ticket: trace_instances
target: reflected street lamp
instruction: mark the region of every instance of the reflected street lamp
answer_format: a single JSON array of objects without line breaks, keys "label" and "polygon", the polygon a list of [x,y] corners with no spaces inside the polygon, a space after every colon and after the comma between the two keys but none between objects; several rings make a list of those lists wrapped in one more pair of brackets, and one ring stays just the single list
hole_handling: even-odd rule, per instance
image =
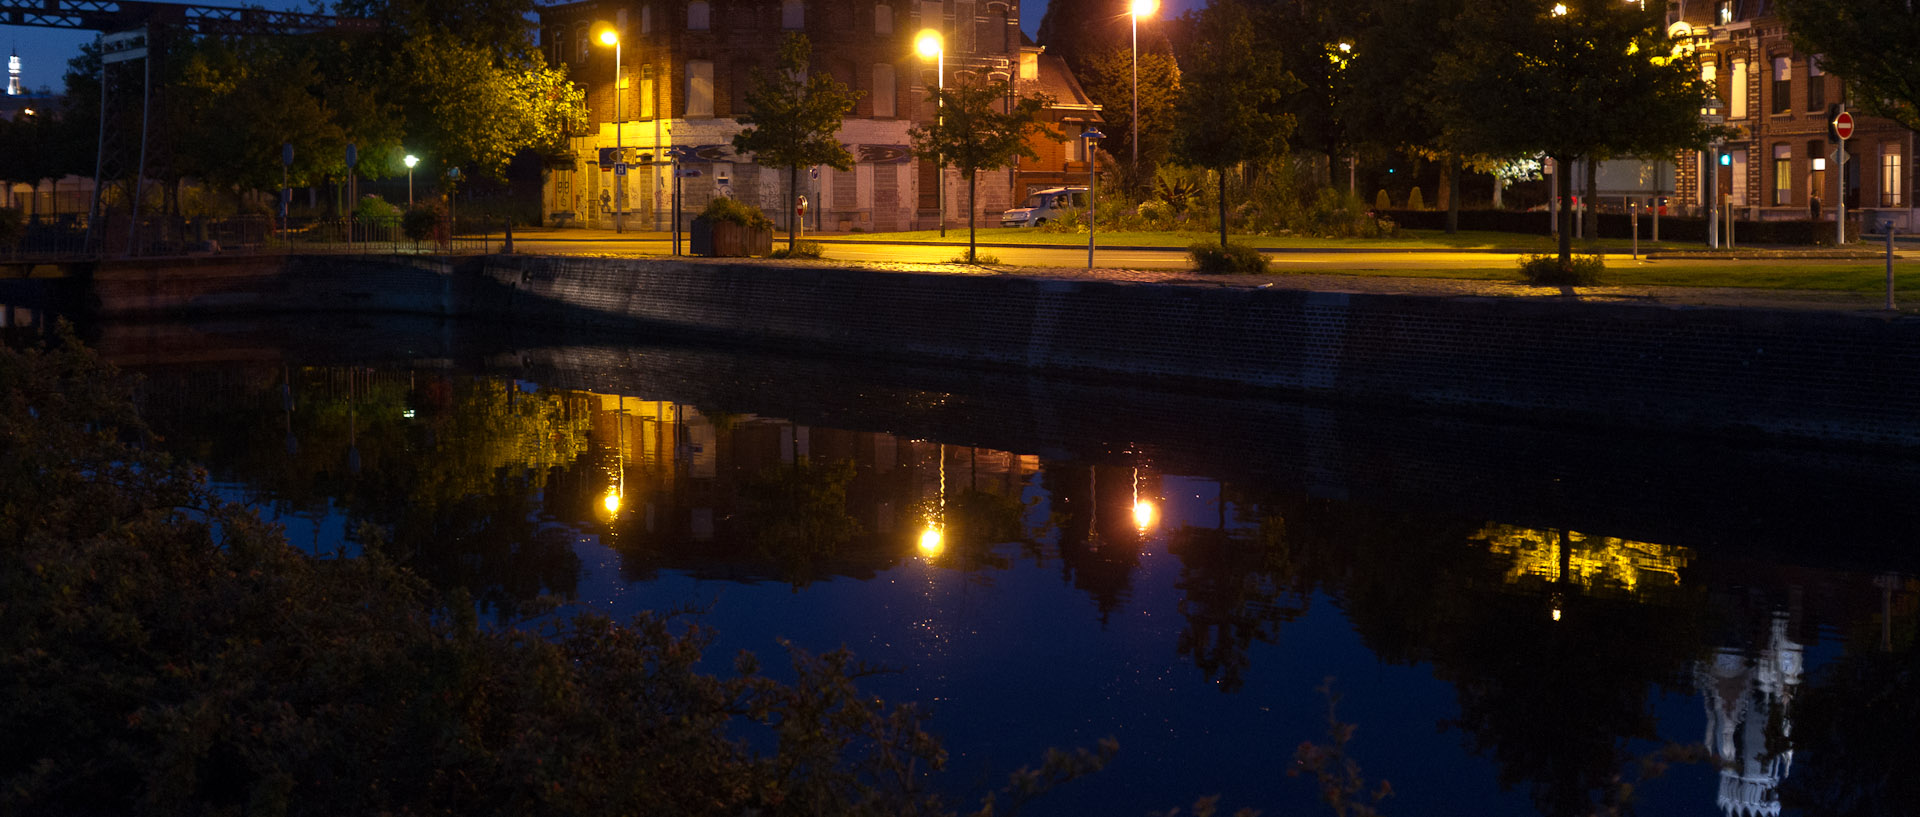
[{"label": "reflected street lamp", "polygon": [[[937,124],[944,125],[944,51],[943,38],[939,31],[930,28],[921,30],[916,38],[916,49],[923,59],[936,59],[937,87],[942,93],[937,99],[937,104],[941,110],[937,117]],[[944,197],[944,157],[937,157],[936,189],[939,207],[939,235],[944,238],[946,234],[946,205]]]},{"label": "reflected street lamp", "polygon": [[1103,134],[1093,127],[1079,135],[1086,143],[1086,154],[1089,166],[1089,194],[1087,206],[1088,233],[1089,237],[1088,250],[1088,270],[1092,270],[1094,266],[1095,237],[1097,217],[1097,163],[1093,154],[1094,148],[1098,140],[1104,138]]},{"label": "reflected street lamp", "polygon": [[613,93],[614,101],[613,125],[616,136],[616,149],[614,190],[614,222],[617,233],[624,233],[623,213],[625,208],[625,156],[622,143],[622,131],[620,105],[622,90],[620,86],[622,60],[620,36],[611,26],[600,30],[599,39],[602,44],[612,46],[615,52]]},{"label": "reflected street lamp", "polygon": [[1131,140],[1132,154],[1131,161],[1134,178],[1133,184],[1138,185],[1138,24],[1141,17],[1151,17],[1158,9],[1158,0],[1133,0],[1131,7],[1132,29],[1132,110],[1131,122],[1132,128]]},{"label": "reflected street lamp", "polygon": [[403,161],[408,170],[408,200],[410,210],[414,204],[413,170],[419,161],[418,157],[411,154],[404,155]]}]

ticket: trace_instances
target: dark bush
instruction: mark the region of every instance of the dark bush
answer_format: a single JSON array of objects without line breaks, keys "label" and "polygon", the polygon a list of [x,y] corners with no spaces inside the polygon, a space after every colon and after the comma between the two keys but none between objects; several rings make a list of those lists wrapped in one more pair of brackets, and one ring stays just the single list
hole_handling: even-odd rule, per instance
[{"label": "dark bush", "polygon": [[1257,250],[1247,245],[1230,242],[1223,246],[1217,243],[1200,242],[1190,245],[1189,252],[1196,271],[1213,274],[1260,274],[1268,271],[1268,259]]},{"label": "dark bush", "polygon": [[1588,286],[1598,284],[1604,271],[1604,261],[1602,255],[1573,255],[1564,265],[1556,254],[1526,256],[1519,264],[1523,279],[1528,283],[1541,286]]},{"label": "dark bush", "polygon": [[444,224],[445,213],[438,207],[429,203],[422,203],[414,206],[405,212],[402,218],[402,229],[405,236],[416,242],[426,241],[435,237],[439,228]]},{"label": "dark bush", "polygon": [[776,258],[797,259],[819,259],[823,257],[823,246],[816,241],[798,240],[791,247],[778,249],[771,252],[768,257]]},{"label": "dark bush", "polygon": [[730,223],[745,227],[769,230],[774,226],[771,221],[760,208],[729,197],[715,197],[709,201],[701,216],[711,221]]}]

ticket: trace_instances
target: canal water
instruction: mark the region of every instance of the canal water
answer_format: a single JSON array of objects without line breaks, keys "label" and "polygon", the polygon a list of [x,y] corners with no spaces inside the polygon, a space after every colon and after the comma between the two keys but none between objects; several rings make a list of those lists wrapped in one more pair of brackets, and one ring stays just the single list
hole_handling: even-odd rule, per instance
[{"label": "canal water", "polygon": [[[1900,813],[1915,801],[1918,715],[1915,457],[1908,453],[1653,437],[1484,417],[1399,413],[938,369],[886,368],[628,340],[526,337],[474,327],[406,323],[309,328],[212,323],[108,328],[94,342],[141,377],[142,410],[171,450],[204,464],[223,491],[282,522],[293,544],[325,559],[381,548],[439,586],[469,588],[494,626],[516,626],[586,610],[615,617],[684,606],[715,630],[714,671],[743,649],[778,667],[783,641],[814,652],[843,646],[890,671],[862,682],[877,696],[924,704],[951,757],[942,787],[968,800],[1047,751],[1115,739],[1120,750],[1107,770],[1040,800],[1036,814],[1148,814],[1219,794],[1222,807],[1314,815],[1328,785],[1392,791],[1378,806],[1387,814],[1578,814],[1627,805],[1639,814]],[[1338,781],[1316,777],[1306,759],[1331,757]]]}]

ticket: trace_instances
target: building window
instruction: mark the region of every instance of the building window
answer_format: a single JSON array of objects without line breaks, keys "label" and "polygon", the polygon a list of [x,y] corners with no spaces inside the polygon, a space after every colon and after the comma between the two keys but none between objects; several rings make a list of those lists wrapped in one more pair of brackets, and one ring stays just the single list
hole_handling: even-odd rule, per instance
[{"label": "building window", "polygon": [[686,63],[687,92],[686,117],[713,116],[713,67],[711,61],[690,61]]},{"label": "building window", "polygon": [[1817,139],[1808,141],[1806,147],[1809,164],[1807,192],[1809,200],[1826,198],[1825,187],[1825,139]]},{"label": "building window", "polygon": [[639,106],[641,119],[653,119],[655,115],[655,76],[654,67],[650,65],[640,67],[640,97]]},{"label": "building window", "polygon": [[1085,162],[1085,140],[1072,133],[1074,123],[1065,123],[1068,125],[1069,137],[1064,144],[1066,162]]},{"label": "building window", "polygon": [[1791,150],[1788,144],[1776,144],[1773,149],[1773,158],[1774,194],[1772,204],[1778,206],[1792,204],[1791,191],[1792,187]]},{"label": "building window", "polygon": [[1747,96],[1748,86],[1748,63],[1742,59],[1737,59],[1732,62],[1731,88],[1729,90],[1729,118],[1736,119],[1746,118],[1748,114]]},{"label": "building window", "polygon": [[1880,166],[1880,207],[1896,207],[1904,205],[1902,163],[1902,158],[1899,145],[1890,143],[1881,145]]},{"label": "building window", "polygon": [[1817,55],[1807,58],[1808,78],[1806,94],[1807,96],[1805,110],[1812,112],[1825,110],[1826,102],[1824,71],[1820,65],[1820,60]]},{"label": "building window", "polygon": [[1731,23],[1734,19],[1734,12],[1732,0],[1717,0],[1716,5],[1715,22],[1722,25]]},{"label": "building window", "polygon": [[652,31],[651,21],[652,15],[652,5],[646,5],[641,8],[640,21],[640,30],[641,34],[650,34]]},{"label": "building window", "polygon": [[709,4],[704,0],[694,0],[688,4],[687,10],[688,30],[701,31],[709,30],[710,20]]},{"label": "building window", "polygon": [[873,65],[872,115],[877,118],[891,118],[896,116],[896,83],[895,66],[887,63]]},{"label": "building window", "polygon": [[584,26],[576,28],[577,52],[577,63],[582,64],[588,61],[590,54],[590,41],[587,28]]},{"label": "building window", "polygon": [[1707,85],[1714,97],[1724,99],[1725,95],[1723,90],[1718,85],[1717,66],[1709,57],[1702,60],[1701,69],[1702,82]]},{"label": "building window", "polygon": [[782,7],[782,29],[794,30],[804,28],[805,8],[802,0],[783,0]]},{"label": "building window", "polygon": [[1772,58],[1772,84],[1771,91],[1772,97],[1771,112],[1775,114],[1787,113],[1790,108],[1790,69],[1791,61],[1786,56]]},{"label": "building window", "polygon": [[874,11],[874,34],[879,35],[890,35],[893,31],[893,21],[894,11],[892,6],[887,4],[876,4]]}]

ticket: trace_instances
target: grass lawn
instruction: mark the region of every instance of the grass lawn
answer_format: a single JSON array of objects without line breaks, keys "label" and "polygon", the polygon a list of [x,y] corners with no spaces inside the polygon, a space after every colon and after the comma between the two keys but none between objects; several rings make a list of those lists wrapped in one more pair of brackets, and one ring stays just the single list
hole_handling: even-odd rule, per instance
[{"label": "grass lawn", "polygon": [[[1729,287],[1774,290],[1845,291],[1872,294],[1885,292],[1885,265],[1855,262],[1810,263],[1806,262],[1767,262],[1717,263],[1610,260],[1602,280],[1602,286]],[[1477,280],[1519,280],[1514,267],[1490,267],[1486,268],[1423,269],[1315,270],[1313,274]],[[1904,261],[1895,265],[1895,292],[1920,292],[1920,262]]]},{"label": "grass lawn", "polygon": [[[1359,248],[1368,249],[1491,249],[1544,252],[1554,250],[1557,246],[1550,236],[1494,232],[1462,231],[1450,236],[1439,230],[1402,230],[1396,238],[1348,239],[1230,235],[1230,240],[1269,250],[1292,249]],[[1215,233],[1133,232],[1102,232],[1097,235],[1098,243],[1105,246],[1166,247],[1183,248],[1195,242],[1215,240]],[[980,228],[977,240],[982,244],[1085,245],[1086,235],[1017,228]],[[829,238],[833,241],[888,242],[929,242],[966,245],[968,232],[964,229],[949,229],[944,239],[935,230],[839,235]],[[1591,252],[1596,248],[1611,252],[1627,252],[1632,244],[1631,239],[1605,239],[1595,242],[1575,242],[1576,252]],[[1696,243],[1663,242],[1656,244],[1643,238],[1640,243],[1641,251],[1695,248]]]}]

